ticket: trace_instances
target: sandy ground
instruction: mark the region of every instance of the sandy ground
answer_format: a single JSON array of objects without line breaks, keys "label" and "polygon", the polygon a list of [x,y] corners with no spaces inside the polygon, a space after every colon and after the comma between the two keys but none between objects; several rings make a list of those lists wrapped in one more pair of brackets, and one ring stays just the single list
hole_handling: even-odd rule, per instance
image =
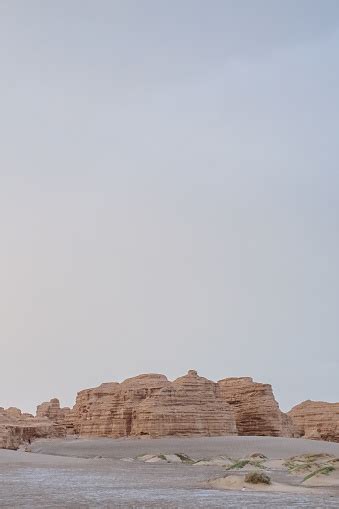
[{"label": "sandy ground", "polygon": [[[207,438],[123,439],[119,440],[101,439],[43,440],[34,442],[31,447],[33,452],[0,450],[0,508],[20,508],[127,508],[131,509],[154,508],[161,509],[202,508],[257,509],[294,508],[317,508],[330,509],[339,507],[339,488],[333,487],[328,476],[315,479],[318,488],[314,487],[314,482],[297,493],[301,475],[292,475],[281,468],[282,462],[278,459],[305,454],[323,453],[339,457],[339,444],[302,440],[261,437],[219,437]],[[216,457],[243,458],[254,453],[261,453],[271,459],[270,472],[274,486],[288,485],[290,492],[242,490],[244,472],[235,470],[229,473],[223,466],[213,465],[174,464],[163,461],[156,463],[147,463],[136,458],[142,455],[158,455],[183,453],[193,458],[214,462]],[[232,474],[234,486],[230,489],[210,489],[218,487],[211,484],[216,479],[223,479]],[[132,459],[124,462],[123,457]]]},{"label": "sandy ground", "polygon": [[139,439],[115,439],[101,438],[93,439],[45,440],[35,441],[32,445],[32,451],[38,453],[85,457],[94,457],[100,455],[107,458],[120,459],[126,457],[132,457],[143,454],[154,454],[182,452],[196,459],[213,457],[223,455],[236,458],[240,458],[250,454],[259,452],[272,459],[279,459],[304,454],[326,453],[339,456],[339,443],[334,443],[319,441],[270,437],[212,437],[190,438],[169,438],[151,439],[147,438]]}]

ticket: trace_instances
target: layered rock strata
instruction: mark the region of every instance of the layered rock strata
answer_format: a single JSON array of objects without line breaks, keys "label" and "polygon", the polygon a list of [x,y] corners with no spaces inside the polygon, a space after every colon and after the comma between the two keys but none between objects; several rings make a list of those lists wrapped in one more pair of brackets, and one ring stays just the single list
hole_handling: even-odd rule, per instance
[{"label": "layered rock strata", "polygon": [[307,400],[293,407],[288,413],[299,435],[305,438],[337,442],[339,442],[339,403],[330,403]]},{"label": "layered rock strata", "polygon": [[191,370],[188,375],[178,378],[168,386],[164,387],[150,398],[143,400],[136,410],[134,425],[132,429],[133,434],[140,435],[160,436],[165,435],[188,436],[201,435],[205,436],[228,435],[236,435],[237,431],[234,416],[229,405],[223,399],[218,396],[215,383],[197,375],[195,371]]},{"label": "layered rock strata", "polygon": [[73,423],[66,417],[70,414],[71,410],[69,407],[65,407],[61,408],[60,405],[59,399],[53,398],[48,402],[44,402],[37,406],[36,417],[47,418],[57,424],[64,425],[67,434],[73,434],[74,430]]},{"label": "layered rock strata", "polygon": [[231,407],[234,413],[239,436],[240,435],[274,436],[291,437],[296,436],[291,419],[279,409],[279,406],[274,397],[271,385],[254,382],[252,378],[248,377],[240,378],[226,378],[217,382],[218,393]]},{"label": "layered rock strata", "polygon": [[307,401],[296,406],[287,414],[281,412],[270,385],[254,382],[252,378],[226,378],[216,383],[199,376],[196,371],[190,370],[188,374],[171,382],[164,375],[158,374],[141,375],[128,379],[121,383],[105,383],[95,388],[83,390],[78,393],[73,409],[61,408],[59,400],[55,398],[41,404],[37,408],[36,417],[23,413],[18,408],[0,409],[0,447],[16,449],[24,442],[39,438],[63,437],[67,434],[75,433],[81,436],[115,437],[144,436],[156,437],[173,435],[178,436],[257,435],[262,436],[305,437],[339,442],[339,403],[330,403]]},{"label": "layered rock strata", "polygon": [[70,408],[68,407],[61,408],[59,400],[57,398],[53,398],[48,402],[44,402],[37,406],[36,417],[46,417],[51,420],[57,423],[64,423],[66,415],[70,412]]},{"label": "layered rock strata", "polygon": [[0,408],[0,448],[17,449],[22,443],[31,441],[37,438],[49,438],[64,437],[66,434],[66,430],[64,425],[55,423],[47,418],[45,417],[34,417],[32,414],[22,413],[19,409],[13,408],[6,409]]},{"label": "layered rock strata", "polygon": [[195,436],[232,435],[237,433],[234,417],[230,407],[217,393],[217,387],[215,383],[197,375],[196,371],[190,370],[187,375],[171,382],[163,375],[154,374],[137,376],[120,383],[103,384],[97,388],[85,390],[78,393],[76,404],[66,419],[73,423],[75,432],[85,436],[106,436],[117,437],[146,435],[155,437],[172,435],[181,436]]}]

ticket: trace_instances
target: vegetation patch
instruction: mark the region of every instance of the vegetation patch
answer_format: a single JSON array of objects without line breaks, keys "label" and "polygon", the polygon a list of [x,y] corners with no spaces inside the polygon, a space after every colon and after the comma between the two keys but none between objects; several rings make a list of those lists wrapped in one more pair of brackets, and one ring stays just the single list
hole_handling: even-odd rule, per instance
[{"label": "vegetation patch", "polygon": [[262,472],[249,472],[245,477],[245,482],[253,484],[263,484],[270,485],[271,481],[270,477],[266,474]]},{"label": "vegetation patch", "polygon": [[326,475],[336,468],[334,466],[337,459],[330,455],[325,453],[317,453],[315,454],[306,454],[298,456],[295,456],[287,460],[284,464],[288,469],[289,473],[294,474],[306,474],[302,482],[316,475],[321,474]]},{"label": "vegetation patch", "polygon": [[227,470],[240,469],[244,468],[246,465],[250,463],[250,460],[242,459],[237,461],[228,467],[227,466]]},{"label": "vegetation patch", "polygon": [[184,453],[175,453],[181,460],[182,462],[187,464],[191,464],[195,463],[195,461],[187,455]]},{"label": "vegetation patch", "polygon": [[251,465],[261,469],[265,469],[266,468],[264,464],[264,460],[260,460],[262,461],[250,461],[250,463]]},{"label": "vegetation patch", "polygon": [[240,469],[244,468],[246,465],[250,465],[256,467],[256,468],[265,469],[264,460],[257,460],[245,459],[242,459],[238,460],[234,460],[233,459],[234,463],[227,467],[227,470]]},{"label": "vegetation patch", "polygon": [[309,461],[300,461],[298,460],[294,461],[293,459],[285,462],[284,464],[288,469],[290,473],[303,473],[306,471],[312,470],[314,467],[318,467],[319,465]]},{"label": "vegetation patch", "polygon": [[326,453],[319,453],[315,454],[306,454],[302,457],[300,458],[304,458],[306,462],[314,462],[320,460],[328,460],[332,458],[332,456]]},{"label": "vegetation patch", "polygon": [[328,475],[335,470],[335,466],[334,468],[332,465],[329,465],[325,466],[316,470],[305,477],[302,482],[304,482],[313,477],[320,474],[324,475]]}]

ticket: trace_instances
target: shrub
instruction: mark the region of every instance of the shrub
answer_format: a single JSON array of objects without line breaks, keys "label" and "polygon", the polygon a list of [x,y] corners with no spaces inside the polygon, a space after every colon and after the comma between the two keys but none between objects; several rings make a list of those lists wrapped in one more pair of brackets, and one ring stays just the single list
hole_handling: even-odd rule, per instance
[{"label": "shrub", "polygon": [[245,482],[253,484],[263,484],[270,485],[271,481],[270,477],[266,474],[261,472],[249,472],[245,477]]}]

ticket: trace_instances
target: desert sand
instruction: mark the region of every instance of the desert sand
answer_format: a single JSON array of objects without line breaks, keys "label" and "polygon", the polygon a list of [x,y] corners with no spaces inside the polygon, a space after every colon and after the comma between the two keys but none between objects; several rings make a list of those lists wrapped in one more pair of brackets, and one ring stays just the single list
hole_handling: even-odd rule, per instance
[{"label": "desert sand", "polygon": [[[337,508],[339,504],[339,493],[337,463],[333,472],[327,475],[319,474],[304,482],[304,477],[309,474],[309,462],[316,471],[319,463],[327,463],[339,457],[339,444],[297,439],[266,437],[203,437],[199,438],[121,439],[52,439],[38,440],[26,447],[27,451],[0,450],[0,508],[7,508],[156,508],[260,508],[285,508],[289,507],[318,508]],[[272,478],[272,486],[248,486],[244,481],[245,474],[258,468],[257,463],[263,463],[261,469]]]},{"label": "desert sand", "polygon": [[277,437],[226,437],[173,438],[167,437],[155,439],[143,438],[138,439],[132,438],[121,439],[97,438],[36,440],[31,447],[33,453],[52,454],[77,457],[94,457],[100,455],[107,458],[118,459],[128,456],[136,456],[147,452],[153,454],[182,452],[190,456],[209,458],[225,453],[231,457],[239,458],[256,452],[260,452],[269,458],[274,459],[288,458],[295,455],[307,454],[326,453],[339,456],[339,443],[300,439],[292,439]]}]

